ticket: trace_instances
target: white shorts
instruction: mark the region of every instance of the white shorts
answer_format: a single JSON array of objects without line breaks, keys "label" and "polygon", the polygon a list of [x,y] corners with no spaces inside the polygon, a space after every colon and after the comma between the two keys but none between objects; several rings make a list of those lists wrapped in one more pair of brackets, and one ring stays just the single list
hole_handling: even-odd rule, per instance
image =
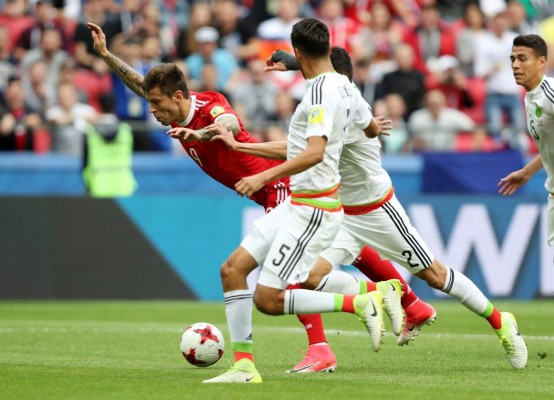
[{"label": "white shorts", "polygon": [[554,196],[550,195],[548,197],[548,201],[546,205],[546,232],[548,236],[548,244],[550,247],[554,247]]},{"label": "white shorts", "polygon": [[289,198],[280,204],[271,212],[254,221],[254,228],[243,240],[241,244],[255,259],[262,268],[258,281],[262,285],[279,289],[283,289],[292,284],[305,281],[317,258],[322,251],[330,246],[340,227],[343,219],[343,212],[330,212],[307,206],[292,205]]},{"label": "white shorts", "polygon": [[360,215],[345,215],[343,223],[331,247],[323,252],[321,256],[334,265],[338,264],[349,265],[354,261],[364,246],[368,245],[379,253],[383,259],[388,259],[406,268],[412,273],[416,273],[428,267],[432,264],[434,257],[417,231],[412,225],[405,211],[394,195],[390,200],[377,209],[368,213]]}]

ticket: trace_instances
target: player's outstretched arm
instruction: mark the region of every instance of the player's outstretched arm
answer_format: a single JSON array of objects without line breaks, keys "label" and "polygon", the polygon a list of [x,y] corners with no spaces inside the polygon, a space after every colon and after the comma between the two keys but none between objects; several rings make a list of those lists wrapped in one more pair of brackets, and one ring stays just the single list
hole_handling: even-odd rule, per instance
[{"label": "player's outstretched arm", "polygon": [[327,139],[326,137],[318,136],[313,136],[308,138],[308,147],[295,157],[279,165],[266,170],[258,174],[243,178],[235,184],[236,191],[241,195],[249,197],[260,189],[269,182],[302,172],[315,165],[323,161]]},{"label": "player's outstretched arm", "polygon": [[144,80],[144,77],[126,63],[109,52],[107,48],[106,39],[105,35],[100,26],[88,21],[87,26],[90,29],[94,44],[94,48],[97,53],[121,79],[128,88],[141,97],[146,98],[142,84]]},{"label": "player's outstretched arm", "polygon": [[526,166],[519,170],[513,172],[508,175],[500,180],[498,184],[499,188],[499,193],[503,195],[511,195],[514,193],[522,186],[537,172],[542,169],[543,165],[542,160],[538,154],[534,159],[529,162]]},{"label": "player's outstretched arm", "polygon": [[204,128],[216,134],[209,140],[214,141],[220,141],[224,143],[228,149],[265,158],[272,159],[285,160],[287,155],[287,141],[278,141],[259,143],[244,143],[236,141],[232,133],[227,130],[224,126],[218,124],[214,124]]}]

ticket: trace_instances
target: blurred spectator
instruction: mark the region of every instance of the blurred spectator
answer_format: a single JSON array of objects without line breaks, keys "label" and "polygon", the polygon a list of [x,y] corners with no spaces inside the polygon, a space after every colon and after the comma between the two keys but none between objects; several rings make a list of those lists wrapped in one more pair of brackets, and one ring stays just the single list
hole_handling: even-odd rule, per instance
[{"label": "blurred spectator", "polygon": [[56,14],[51,2],[51,0],[38,0],[35,4],[30,6],[33,10],[32,15],[34,16],[34,20],[33,24],[22,32],[17,41],[15,52],[16,59],[20,60],[26,52],[40,46],[42,34],[45,28],[51,28],[59,30],[61,41],[61,48],[67,51],[68,49],[68,42],[64,30],[54,18]]},{"label": "blurred spectator", "polygon": [[61,67],[67,60],[70,57],[68,53],[61,49],[61,35],[59,30],[47,27],[43,31],[40,42],[40,47],[32,49],[26,52],[21,62],[21,67],[26,74],[31,65],[40,59],[48,65],[47,78],[48,82],[54,85],[58,83]]},{"label": "blurred spectator", "polygon": [[160,12],[160,8],[156,5],[152,3],[150,4],[145,4],[142,9],[140,21],[133,26],[131,30],[126,32],[126,36],[133,36],[138,38],[143,41],[147,38],[154,37],[158,38],[158,46],[159,54],[164,61],[168,60],[170,56],[174,56],[175,52],[174,40],[173,39],[174,35],[171,29],[168,25],[162,24],[162,18]]},{"label": "blurred spectator", "polygon": [[473,70],[475,54],[475,45],[486,32],[486,21],[485,16],[477,5],[473,3],[469,3],[465,10],[464,17],[464,26],[456,38],[456,55],[460,63],[460,69],[466,76],[473,77],[475,72]]},{"label": "blurred spectator", "polygon": [[244,65],[246,61],[254,57],[258,56],[259,48],[259,41],[256,35],[257,27],[257,23],[251,18],[241,16],[241,12],[237,3],[235,0],[219,0],[214,10],[215,23],[220,35],[220,43],[222,47],[233,53],[236,58]]},{"label": "blurred spectator", "polygon": [[9,51],[13,51],[15,49],[18,38],[22,32],[33,24],[34,19],[26,14],[27,8],[27,0],[12,0],[10,1],[4,1],[0,6],[0,26],[7,27],[9,34],[9,38],[8,47]]},{"label": "blurred spectator", "polygon": [[398,93],[387,94],[384,99],[376,102],[373,111],[375,116],[383,116],[392,121],[392,128],[390,132],[390,136],[380,136],[383,154],[396,154],[407,153],[411,151],[410,134],[404,116],[406,112],[406,106],[402,97]]},{"label": "blurred spectator", "polygon": [[111,197],[132,196],[137,186],[132,170],[133,138],[130,126],[120,122],[114,113],[114,97],[104,95],[100,97],[101,109],[101,114],[93,124],[89,124],[84,142],[83,161],[83,180],[88,193],[94,197]]},{"label": "blurred spectator", "polygon": [[219,48],[218,45],[219,34],[215,28],[206,26],[197,30],[195,34],[195,38],[197,45],[197,51],[185,59],[187,65],[189,81],[193,90],[201,85],[200,81],[202,69],[204,64],[209,63],[213,64],[217,69],[218,81],[217,90],[229,93],[233,90],[239,78],[239,67],[236,58],[228,50]]},{"label": "blurred spectator", "polygon": [[83,145],[87,124],[94,122],[97,115],[96,110],[89,105],[78,101],[78,96],[76,87],[70,83],[64,83],[58,86],[57,93],[58,104],[47,110],[46,114],[46,118],[50,125],[50,130],[52,137],[52,151],[65,154],[78,155],[82,154]]},{"label": "blurred spectator", "polygon": [[260,52],[259,57],[264,60],[271,56],[274,51],[279,49],[288,51],[292,50],[290,46],[290,35],[294,24],[300,20],[300,0],[280,0],[277,4],[277,13],[275,17],[266,20],[259,25],[257,32],[260,42]]},{"label": "blurred spectator", "polygon": [[446,97],[446,103],[447,107],[456,109],[469,108],[473,107],[475,103],[468,89],[469,81],[459,68],[458,60],[452,56],[446,55],[441,57],[428,64],[430,73],[426,76],[425,83],[427,90],[440,89]]},{"label": "blurred spectator", "polygon": [[378,61],[389,60],[393,54],[393,49],[395,45],[401,42],[403,33],[403,29],[401,25],[397,20],[393,19],[388,8],[383,3],[377,2],[372,5],[371,19],[367,27],[366,32],[367,38],[363,40],[364,46],[372,49],[368,55],[372,57],[373,61]]},{"label": "blurred spectator", "polygon": [[[218,79],[218,73],[217,69],[213,63],[207,63],[203,65],[201,73],[200,85],[201,85],[198,89],[199,92],[213,91],[217,91]],[[221,92],[220,93],[227,97],[227,93]]]},{"label": "blurred spectator", "polygon": [[113,14],[108,11],[107,5],[104,0],[88,0],[84,5],[84,13],[82,21],[77,26],[75,32],[75,58],[80,68],[94,69],[101,72],[105,72],[108,68],[105,64],[96,54],[93,47],[93,40],[90,31],[87,26],[87,22],[91,22],[100,26],[105,34],[108,46],[110,46],[114,37],[122,32],[121,21]]},{"label": "blurred spectator", "polygon": [[[112,73],[113,94],[116,102],[115,111],[118,118],[123,122],[127,123],[131,126],[134,137],[134,151],[147,151],[151,150],[150,128],[149,123],[150,114],[148,102],[143,98],[137,95],[125,85],[115,73]],[[112,48],[113,52],[126,63],[131,66],[140,74],[144,76],[148,70],[152,65],[149,60],[143,60],[142,44],[139,38],[135,37],[128,37],[122,44]]]},{"label": "blurred spectator", "polygon": [[268,141],[274,141],[287,140],[289,124],[296,107],[297,103],[288,91],[282,90],[275,95],[275,112],[269,119],[268,126],[264,139]]},{"label": "blurred spectator", "polygon": [[527,17],[527,14],[525,9],[521,2],[517,0],[509,0],[507,3],[507,14],[509,22],[509,29],[514,32],[518,34],[524,35],[531,34],[540,34],[540,26],[536,20],[532,20]]},{"label": "blurred spectator", "polygon": [[231,98],[233,107],[250,133],[257,132],[261,132],[265,129],[269,119],[275,113],[275,101],[277,90],[274,84],[267,79],[267,75],[264,71],[265,66],[265,62],[259,59],[254,59],[248,63],[248,79],[242,82],[233,93]]},{"label": "blurred spectator", "polygon": [[139,24],[142,18],[141,10],[142,0],[121,0],[121,6],[119,11],[116,16],[120,22],[122,32],[129,32],[133,30],[135,25]]},{"label": "blurred spectator", "polygon": [[404,42],[410,44],[414,50],[416,58],[414,66],[422,72],[427,72],[426,64],[429,60],[437,58],[443,55],[455,55],[455,38],[450,29],[445,22],[441,20],[439,11],[436,5],[428,4],[423,7],[421,13],[421,20],[418,26],[407,31],[404,38]]},{"label": "blurred spectator", "polygon": [[55,86],[48,81],[47,76],[47,72],[48,66],[44,60],[39,59],[32,63],[29,67],[28,73],[23,76],[22,81],[22,86],[26,94],[26,102],[30,111],[40,114],[43,118],[47,108],[51,105],[51,93],[55,90]]},{"label": "blurred spectator", "polygon": [[506,140],[511,148],[520,149],[521,145],[521,133],[526,130],[523,115],[523,108],[520,89],[513,80],[510,58],[513,40],[516,34],[507,30],[508,22],[505,13],[500,13],[490,19],[490,31],[483,35],[476,45],[475,62],[475,75],[486,79],[487,89],[485,109],[489,132],[496,139],[502,139],[502,132],[504,127],[503,118],[505,112],[510,119],[510,125],[506,127],[508,132]]},{"label": "blurred spectator", "polygon": [[416,25],[419,17],[420,12],[418,4],[418,0],[343,0],[345,7],[345,16],[355,19],[365,24],[369,23],[372,19],[373,5],[381,3],[385,4],[392,16],[400,21],[407,26],[412,27]]},{"label": "blurred spectator", "polygon": [[395,71],[385,74],[382,80],[378,85],[376,91],[376,99],[382,98],[386,95],[392,93],[399,93],[403,98],[407,106],[406,119],[413,112],[421,107],[421,102],[425,93],[424,76],[422,72],[414,68],[415,59],[412,47],[406,44],[400,44],[395,48],[394,53],[395,59],[398,67]]},{"label": "blurred spectator", "polygon": [[4,92],[6,86],[9,78],[16,73],[15,60],[12,55],[9,49],[9,42],[10,32],[6,26],[0,25],[0,94]]},{"label": "blurred spectator", "polygon": [[209,26],[212,22],[213,16],[211,7],[207,2],[197,1],[192,5],[188,23],[185,29],[181,29],[177,38],[176,45],[176,55],[179,59],[183,59],[193,54],[196,50],[195,34],[198,29],[205,26]]},{"label": "blurred spectator", "polygon": [[34,149],[35,136],[44,131],[43,122],[41,117],[38,113],[34,113],[28,106],[25,101],[26,94],[19,78],[10,78],[8,82],[4,96],[4,104],[0,104],[0,150],[19,151],[27,150],[29,151]]},{"label": "blurred spectator", "polygon": [[322,0],[319,10],[321,20],[326,24],[329,29],[330,35],[330,42],[331,46],[338,46],[344,48],[352,55],[354,60],[358,59],[363,52],[360,34],[360,23],[355,20],[345,17],[344,14],[343,4],[341,0]]},{"label": "blurred spectator", "polygon": [[472,131],[474,128],[474,123],[468,116],[458,110],[446,107],[446,100],[444,94],[438,90],[432,90],[427,93],[425,97],[425,107],[414,112],[409,119],[408,124],[413,140],[413,147],[414,151],[454,151],[456,147],[457,136],[460,131]]}]

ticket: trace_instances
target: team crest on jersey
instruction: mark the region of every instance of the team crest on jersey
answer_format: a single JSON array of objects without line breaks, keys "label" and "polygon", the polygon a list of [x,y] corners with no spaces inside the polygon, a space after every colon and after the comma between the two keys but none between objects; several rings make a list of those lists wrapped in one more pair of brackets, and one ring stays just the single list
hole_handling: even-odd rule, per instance
[{"label": "team crest on jersey", "polygon": [[224,108],[220,106],[215,106],[210,112],[211,116],[214,118],[223,113],[224,112]]},{"label": "team crest on jersey", "polygon": [[323,108],[319,107],[315,107],[310,110],[309,121],[310,124],[321,124],[323,123],[324,113]]},{"label": "team crest on jersey", "polygon": [[537,118],[540,118],[542,116],[543,112],[541,108],[537,105],[535,110],[535,114]]}]

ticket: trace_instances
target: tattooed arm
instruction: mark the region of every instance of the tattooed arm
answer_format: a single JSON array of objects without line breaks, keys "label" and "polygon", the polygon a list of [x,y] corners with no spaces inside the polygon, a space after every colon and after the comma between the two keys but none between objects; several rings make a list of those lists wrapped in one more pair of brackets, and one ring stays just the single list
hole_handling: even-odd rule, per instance
[{"label": "tattooed arm", "polygon": [[94,49],[98,54],[122,80],[126,86],[139,96],[147,98],[142,85],[144,77],[126,63],[109,52],[107,48],[106,39],[105,35],[100,26],[89,22],[87,25],[91,32],[94,43]]}]

